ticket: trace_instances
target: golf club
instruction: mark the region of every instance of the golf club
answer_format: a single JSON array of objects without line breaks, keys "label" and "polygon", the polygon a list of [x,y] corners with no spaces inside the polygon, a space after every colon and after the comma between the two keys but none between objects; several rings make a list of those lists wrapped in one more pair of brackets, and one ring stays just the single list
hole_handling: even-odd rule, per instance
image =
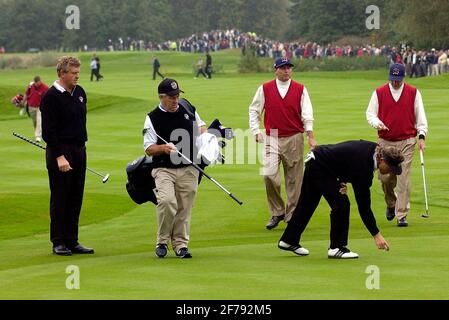
[{"label": "golf club", "polygon": [[108,180],[110,176],[110,174],[109,173],[105,175],[103,175],[87,167],[85,168],[92,173],[93,173],[103,178],[102,181],[104,183],[106,183]]},{"label": "golf club", "polygon": [[[177,150],[176,151],[177,153],[187,161],[196,169],[207,178],[215,184],[220,188],[226,193],[235,201],[240,205],[244,203],[238,199],[218,182],[210,176],[203,170],[202,169],[183,154]],[[164,143],[169,144],[166,140],[156,133],[156,136],[161,139]]]},{"label": "golf club", "polygon": [[[38,143],[29,139],[26,137],[19,134],[15,132],[13,132],[13,135],[16,137],[29,143],[44,150],[47,148]],[[105,183],[107,182],[110,176],[110,174],[103,175],[87,167],[86,168],[87,170],[103,178],[102,182]]]},{"label": "golf club", "polygon": [[423,151],[421,149],[420,151],[420,156],[422,171],[423,183],[424,187],[425,205],[425,213],[421,215],[421,217],[426,218],[430,218],[429,212],[428,205],[427,193],[425,176],[424,163]]}]

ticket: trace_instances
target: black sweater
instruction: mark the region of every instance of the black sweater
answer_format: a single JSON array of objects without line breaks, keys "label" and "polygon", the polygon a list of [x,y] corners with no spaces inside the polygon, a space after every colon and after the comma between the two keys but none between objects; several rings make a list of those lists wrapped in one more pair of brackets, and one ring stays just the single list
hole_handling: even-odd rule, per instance
[{"label": "black sweater", "polygon": [[53,86],[52,86],[43,97],[40,108],[42,115],[42,133],[44,141],[47,143],[47,147],[53,150],[56,157],[62,156],[61,145],[66,144],[70,144],[80,146],[84,146],[87,139],[86,118],[87,106],[86,108],[87,98],[85,92],[81,86],[76,86],[71,95],[68,91],[61,92]]},{"label": "black sweater", "polygon": [[[195,161],[197,153],[195,144],[198,133],[198,128],[195,121],[195,109],[192,105],[192,112],[188,112],[184,107],[180,106],[176,112],[164,112],[158,106],[148,115],[153,125],[155,132],[162,137],[165,141],[173,143],[183,154],[193,162]],[[190,163],[175,153],[170,155],[164,154],[153,156],[153,168],[181,168],[190,165]],[[158,137],[157,144],[160,145],[166,144]]]},{"label": "black sweater", "polygon": [[374,175],[374,155],[377,144],[372,142],[360,140],[361,141],[349,141],[333,145],[325,145],[317,147],[313,152],[315,156],[315,162],[331,175],[338,179],[339,181],[352,184],[360,215],[366,227],[373,237],[379,232],[374,215],[371,208],[371,204],[370,189]]}]

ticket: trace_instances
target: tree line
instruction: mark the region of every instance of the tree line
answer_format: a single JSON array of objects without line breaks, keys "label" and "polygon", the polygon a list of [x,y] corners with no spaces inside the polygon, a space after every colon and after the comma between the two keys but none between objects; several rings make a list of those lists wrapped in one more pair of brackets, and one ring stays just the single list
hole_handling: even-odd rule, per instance
[{"label": "tree line", "polygon": [[[449,45],[449,25],[446,20],[449,7],[448,0],[306,0],[126,0],[60,0],[56,1],[36,0],[0,0],[0,46],[5,47],[7,51],[25,51],[32,47],[42,50],[77,50],[85,46],[100,49],[106,48],[109,39],[115,40],[119,38],[158,42],[174,40],[210,30],[224,30],[234,28],[246,32],[254,32],[268,38],[281,41],[303,39],[308,41],[331,42],[347,36],[367,37],[386,43],[402,41],[411,42],[415,47],[426,46],[444,47]],[[365,27],[368,16],[365,12],[368,5],[376,5],[380,11],[380,29],[370,30]],[[65,10],[70,4],[79,7],[79,29],[68,29],[66,21],[70,16]]]}]

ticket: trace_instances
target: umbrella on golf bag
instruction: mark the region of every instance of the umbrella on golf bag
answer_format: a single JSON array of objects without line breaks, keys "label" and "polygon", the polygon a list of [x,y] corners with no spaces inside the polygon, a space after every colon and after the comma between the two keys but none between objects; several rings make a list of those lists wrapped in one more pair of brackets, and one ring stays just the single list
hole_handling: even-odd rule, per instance
[{"label": "umbrella on golf bag", "polygon": [[[126,189],[132,200],[138,204],[142,204],[146,202],[151,202],[157,205],[157,200],[155,192],[156,187],[154,179],[151,174],[153,167],[152,157],[145,155],[133,161],[127,165],[126,170],[127,176]],[[215,119],[208,129],[209,136],[204,139],[206,143],[215,144],[222,148],[226,145],[224,141],[218,141],[218,139],[213,139],[212,136],[221,138],[232,139],[233,135],[232,129],[223,127],[218,119]],[[211,150],[203,147],[205,154],[201,157],[201,161],[197,166],[203,170],[209,165],[216,162],[220,163],[224,163],[224,157],[219,151],[216,160],[210,158],[210,154],[217,154],[216,150]],[[198,184],[200,184],[203,175],[201,172],[198,179]],[[211,145],[212,149],[216,149],[215,146]]]}]

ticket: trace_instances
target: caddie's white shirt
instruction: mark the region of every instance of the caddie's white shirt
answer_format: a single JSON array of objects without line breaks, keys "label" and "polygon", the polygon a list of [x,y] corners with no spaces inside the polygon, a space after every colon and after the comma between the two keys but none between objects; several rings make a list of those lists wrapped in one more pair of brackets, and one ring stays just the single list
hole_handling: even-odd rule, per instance
[{"label": "caddie's white shirt", "polygon": [[[417,90],[416,96],[414,104],[414,109],[416,120],[416,128],[418,132],[418,135],[422,135],[426,136],[428,131],[428,125],[426,117],[421,92]],[[384,123],[378,118],[379,104],[376,90],[373,93],[366,112],[366,117],[368,122],[373,128],[377,129]],[[393,97],[396,102],[399,101],[403,91],[404,84],[397,90],[393,88],[390,82],[389,87]]]},{"label": "caddie's white shirt", "polygon": [[[144,135],[144,141],[143,145],[144,147],[144,151],[145,151],[152,145],[157,143],[158,138],[157,138],[155,130],[151,120],[148,114],[145,120],[144,127],[145,132]],[[195,120],[198,124],[198,127],[202,127],[206,125],[204,121],[203,122],[196,111],[195,112]],[[160,105],[159,104],[159,109],[163,111],[164,112],[168,112]],[[177,111],[179,109],[179,105],[178,107]]]},{"label": "caddie's white shirt", "polygon": [[[252,134],[256,135],[260,133],[260,121],[264,110],[265,100],[263,86],[262,84],[258,89],[256,93],[252,102],[249,107],[249,124]],[[301,99],[301,119],[304,125],[305,131],[313,131],[313,120],[314,122],[312,104],[307,89],[304,87],[303,93]],[[276,83],[279,93],[283,99],[286,95],[290,87],[291,81],[283,82],[277,79],[276,78]]]}]

